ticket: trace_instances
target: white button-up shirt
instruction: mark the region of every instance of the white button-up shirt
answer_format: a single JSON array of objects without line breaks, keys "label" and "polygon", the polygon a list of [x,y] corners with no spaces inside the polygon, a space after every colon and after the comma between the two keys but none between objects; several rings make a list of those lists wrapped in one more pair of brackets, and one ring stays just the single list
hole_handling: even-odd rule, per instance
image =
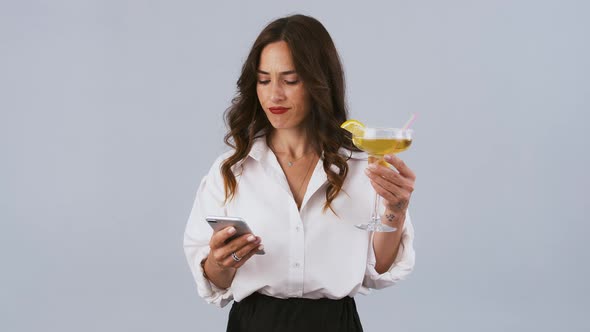
[{"label": "white button-up shirt", "polygon": [[[348,157],[349,172],[345,180],[341,191],[331,205],[336,214],[329,210],[323,211],[326,190],[327,178],[320,159],[314,169],[299,211],[296,204],[286,178],[274,154],[268,147],[264,138],[256,140],[249,154],[234,171],[238,185],[234,199],[224,204],[224,184],[220,169],[221,164],[232,152],[227,152],[218,158],[200,184],[185,231],[184,246],[187,259],[197,285],[198,293],[208,302],[223,307],[233,300],[239,301],[255,292],[279,298],[299,297],[314,299],[323,298],[338,299],[359,293],[366,294],[370,288],[380,289],[391,285],[402,279],[412,271],[415,259],[413,244],[414,231],[410,218],[407,213],[403,231],[402,240],[397,257],[387,272],[380,274],[375,270],[375,256],[370,232],[358,229],[353,225],[369,221],[373,204],[374,191],[364,171],[367,165],[367,154],[341,149],[341,153]],[[240,216],[248,223],[254,234],[261,237],[266,254],[252,256],[236,273],[229,289],[219,289],[205,277],[200,263],[210,252],[209,241],[213,231],[204,219],[208,215]]]}]

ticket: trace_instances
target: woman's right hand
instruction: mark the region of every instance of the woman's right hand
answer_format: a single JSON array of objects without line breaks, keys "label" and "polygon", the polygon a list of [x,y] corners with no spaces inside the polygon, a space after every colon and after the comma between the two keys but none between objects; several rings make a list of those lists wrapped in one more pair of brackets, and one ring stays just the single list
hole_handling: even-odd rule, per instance
[{"label": "woman's right hand", "polygon": [[[230,270],[239,268],[258,251],[263,249],[261,242],[261,238],[250,234],[246,234],[236,238],[227,243],[226,240],[233,236],[237,232],[235,228],[230,226],[219,231],[213,233],[209,243],[210,247],[210,252],[207,260],[220,270]],[[237,257],[238,261],[231,255],[233,254]]]},{"label": "woman's right hand", "polygon": [[[210,253],[202,264],[206,277],[219,288],[225,289],[230,287],[237,270],[240,267],[254,255],[258,250],[262,250],[261,239],[251,234],[246,234],[236,238],[226,243],[224,242],[236,233],[236,229],[230,226],[219,231],[213,233],[210,239]],[[238,260],[234,259],[231,254],[237,256]]]}]

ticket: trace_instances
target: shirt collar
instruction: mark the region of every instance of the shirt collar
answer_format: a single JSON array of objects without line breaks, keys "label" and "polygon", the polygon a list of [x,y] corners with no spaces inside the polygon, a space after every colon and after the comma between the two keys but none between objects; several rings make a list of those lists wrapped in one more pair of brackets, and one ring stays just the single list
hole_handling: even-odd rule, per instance
[{"label": "shirt collar", "polygon": [[[266,137],[262,136],[255,139],[253,143],[252,147],[248,155],[255,160],[260,162],[262,160],[269,154],[267,153],[272,153],[266,142]],[[338,150],[340,154],[349,159],[364,160],[368,160],[368,155],[366,152],[358,151],[352,151],[348,149],[342,147]]]},{"label": "shirt collar", "polygon": [[255,139],[253,143],[252,147],[248,155],[252,158],[257,161],[261,161],[262,158],[268,153],[270,149],[266,143],[266,138],[267,137],[263,136]]}]

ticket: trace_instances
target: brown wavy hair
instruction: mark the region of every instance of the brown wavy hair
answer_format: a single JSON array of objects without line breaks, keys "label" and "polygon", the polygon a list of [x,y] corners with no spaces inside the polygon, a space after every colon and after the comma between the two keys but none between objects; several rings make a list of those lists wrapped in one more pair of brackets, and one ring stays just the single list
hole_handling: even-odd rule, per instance
[{"label": "brown wavy hair", "polygon": [[[246,158],[256,138],[266,136],[267,144],[273,128],[262,109],[256,93],[257,73],[261,53],[265,46],[274,42],[283,41],[287,43],[292,55],[296,71],[300,77],[311,101],[311,110],[303,123],[313,148],[318,155],[322,155],[323,167],[328,179],[324,209],[331,208],[331,203],[341,190],[345,178],[348,172],[347,158],[338,153],[339,148],[344,147],[350,150],[357,151],[352,143],[350,134],[339,127],[347,118],[347,108],[345,100],[345,88],[344,75],[340,59],[332,39],[327,31],[319,21],[311,17],[302,15],[293,15],[275,20],[265,27],[255,41],[242,68],[241,74],[237,82],[237,94],[232,101],[232,105],[225,111],[225,121],[229,130],[225,137],[225,143],[235,149],[234,153],[222,163],[221,170],[224,180],[226,202],[234,197],[237,191],[236,178],[232,170],[233,166]],[[331,168],[332,164],[337,167],[337,171]]]}]

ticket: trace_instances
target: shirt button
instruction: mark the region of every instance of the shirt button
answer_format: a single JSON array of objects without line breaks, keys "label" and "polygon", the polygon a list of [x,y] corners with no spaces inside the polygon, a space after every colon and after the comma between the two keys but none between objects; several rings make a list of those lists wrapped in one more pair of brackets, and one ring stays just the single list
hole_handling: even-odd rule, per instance
[{"label": "shirt button", "polygon": [[299,268],[300,267],[300,263],[295,263],[294,266],[295,268]]},{"label": "shirt button", "polygon": [[300,226],[296,226],[296,228],[295,228],[298,233],[301,229],[301,227]]}]

